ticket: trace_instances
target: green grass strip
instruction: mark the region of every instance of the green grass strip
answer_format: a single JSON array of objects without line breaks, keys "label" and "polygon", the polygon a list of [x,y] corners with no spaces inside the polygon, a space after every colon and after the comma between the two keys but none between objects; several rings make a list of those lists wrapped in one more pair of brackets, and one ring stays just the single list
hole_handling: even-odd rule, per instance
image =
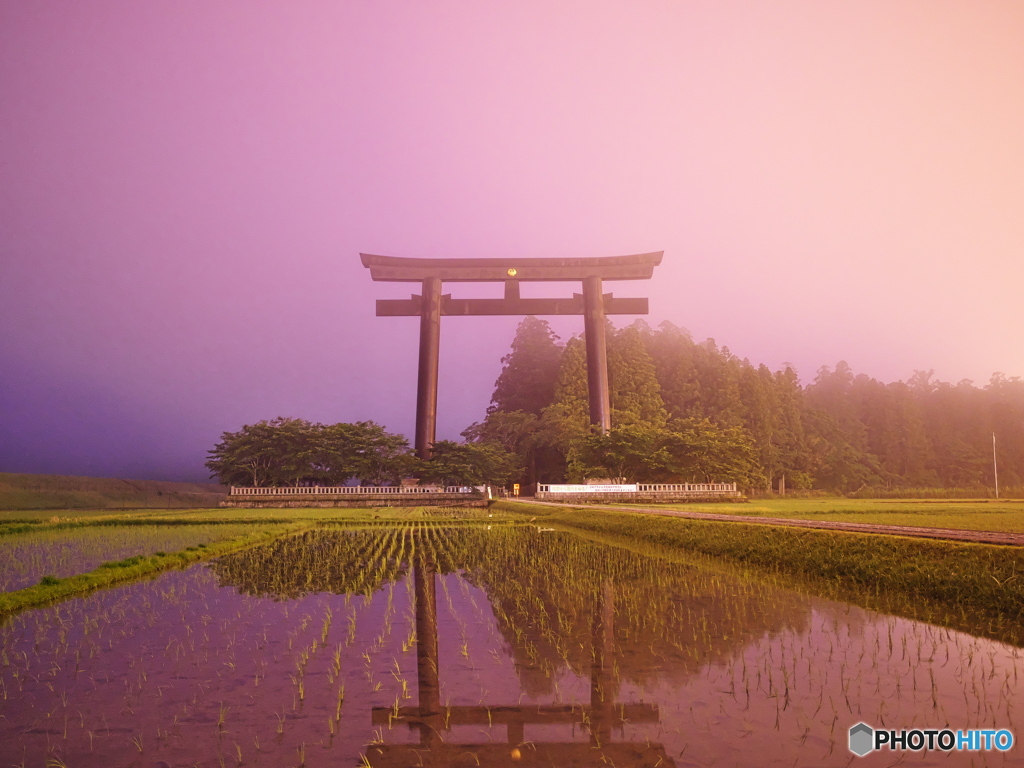
[{"label": "green grass strip", "polygon": [[0,524],[0,536],[46,531],[69,530],[82,528],[139,526],[144,527],[180,527],[198,525],[228,525],[251,524],[255,525],[278,524],[283,525],[301,522],[293,519],[269,517],[261,518],[206,519],[194,519],[151,517],[138,517],[128,518],[124,516],[81,520],[63,520],[59,522],[46,521],[11,524]]},{"label": "green grass strip", "polygon": [[159,553],[149,556],[134,556],[121,561],[105,563],[90,572],[64,578],[45,576],[38,585],[7,593],[0,594],[0,617],[28,608],[45,605],[171,569],[183,568],[196,562],[213,558],[243,549],[267,543],[283,535],[300,532],[314,526],[308,524],[294,523],[282,527],[255,531],[236,538],[190,547],[174,553]]},{"label": "green grass strip", "polygon": [[1024,534],[1024,504],[1018,501],[1002,501],[898,500],[772,499],[740,504],[721,505],[717,508],[702,504],[629,504],[617,506],[640,507],[697,512],[821,521],[833,521],[869,524],[896,525],[982,531],[998,531]]},{"label": "green grass strip", "polygon": [[589,508],[551,507],[503,501],[494,506],[505,511],[533,516],[539,522],[556,523],[569,528],[697,553],[770,573],[792,576],[832,597],[1017,643],[1024,641],[1024,548],[869,534],[850,533],[731,522],[704,521]]}]

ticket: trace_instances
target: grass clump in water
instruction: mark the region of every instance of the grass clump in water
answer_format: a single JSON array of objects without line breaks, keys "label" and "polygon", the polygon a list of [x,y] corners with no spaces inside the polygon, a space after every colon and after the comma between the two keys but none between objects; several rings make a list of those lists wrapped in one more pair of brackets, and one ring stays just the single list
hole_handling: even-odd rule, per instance
[{"label": "grass clump in water", "polygon": [[123,568],[127,568],[135,565],[141,562],[145,559],[142,555],[136,555],[119,561],[105,562],[98,567],[102,569]]}]

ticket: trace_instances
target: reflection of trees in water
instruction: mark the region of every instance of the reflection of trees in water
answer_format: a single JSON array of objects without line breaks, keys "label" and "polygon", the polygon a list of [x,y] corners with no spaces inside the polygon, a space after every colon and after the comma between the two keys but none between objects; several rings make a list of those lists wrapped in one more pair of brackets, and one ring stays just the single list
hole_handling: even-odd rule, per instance
[{"label": "reflection of trees in water", "polygon": [[[762,584],[563,534],[520,532],[516,543],[500,541],[498,536],[484,537],[479,545],[477,559],[466,578],[485,589],[519,669],[524,689],[533,694],[551,693],[553,675],[562,665],[585,677],[595,653],[592,643],[597,597],[606,578],[614,584],[613,687],[622,679],[638,683],[684,678],[710,662],[733,655],[761,636],[789,628],[805,629],[809,618],[805,600]],[[487,566],[500,560],[501,568]]]},{"label": "reflection of trees in water", "polygon": [[226,556],[211,565],[224,585],[231,585],[248,594],[292,598],[315,592],[370,594],[388,582],[405,578],[412,556],[426,557],[438,573],[464,572],[465,579],[487,592],[500,630],[516,663],[524,690],[533,695],[551,694],[555,672],[565,667],[586,678],[596,653],[593,643],[597,601],[608,579],[614,586],[614,607],[611,686],[616,691],[621,679],[639,683],[684,678],[710,662],[734,655],[759,637],[788,628],[805,629],[808,619],[807,603],[798,596],[758,583],[561,533],[542,533],[530,528],[462,528],[427,526],[386,531],[320,529],[276,541],[271,545]]}]

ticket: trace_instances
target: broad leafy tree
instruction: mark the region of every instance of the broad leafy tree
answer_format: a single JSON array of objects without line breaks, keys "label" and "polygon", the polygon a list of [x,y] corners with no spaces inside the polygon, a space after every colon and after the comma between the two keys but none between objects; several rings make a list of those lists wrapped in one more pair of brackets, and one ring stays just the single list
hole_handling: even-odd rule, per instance
[{"label": "broad leafy tree", "polygon": [[670,434],[663,428],[640,424],[628,424],[613,428],[606,434],[591,434],[583,442],[581,453],[581,462],[586,468],[583,473],[590,477],[606,478],[615,483],[652,482],[664,478],[672,459],[667,449]]},{"label": "broad leafy tree", "polygon": [[281,419],[276,419],[272,422],[262,421],[252,425],[246,425],[237,432],[222,433],[221,440],[210,452],[206,466],[211,472],[211,477],[216,477],[223,485],[260,486],[272,484],[272,478],[277,478],[280,459],[275,442],[277,423]]},{"label": "broad leafy tree", "polygon": [[762,470],[758,463],[755,445],[748,431],[741,426],[719,427],[707,419],[687,419],[676,421],[670,424],[666,450],[670,456],[669,470],[677,479],[692,482],[735,482],[744,487],[763,487]]},{"label": "broad leafy tree", "polygon": [[445,486],[478,486],[483,485],[504,486],[523,469],[517,456],[494,443],[457,443],[453,441],[438,441],[433,443],[431,459],[421,465],[421,483]]},{"label": "broad leafy tree", "polygon": [[223,433],[221,440],[210,452],[206,467],[224,484],[247,486],[341,485],[353,479],[369,485],[393,484],[412,473],[416,465],[404,437],[388,433],[372,421],[328,425],[281,417],[244,426],[240,431]]}]

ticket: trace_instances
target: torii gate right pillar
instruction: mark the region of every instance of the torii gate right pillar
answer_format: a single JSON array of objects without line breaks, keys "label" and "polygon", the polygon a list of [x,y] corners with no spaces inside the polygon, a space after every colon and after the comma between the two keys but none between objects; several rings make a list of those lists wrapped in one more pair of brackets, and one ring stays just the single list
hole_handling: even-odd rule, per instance
[{"label": "torii gate right pillar", "polygon": [[597,427],[605,435],[611,428],[610,397],[606,336],[606,319],[602,291],[602,279],[598,276],[588,276],[583,281],[584,317],[585,340],[587,360],[589,408],[591,424]]}]

